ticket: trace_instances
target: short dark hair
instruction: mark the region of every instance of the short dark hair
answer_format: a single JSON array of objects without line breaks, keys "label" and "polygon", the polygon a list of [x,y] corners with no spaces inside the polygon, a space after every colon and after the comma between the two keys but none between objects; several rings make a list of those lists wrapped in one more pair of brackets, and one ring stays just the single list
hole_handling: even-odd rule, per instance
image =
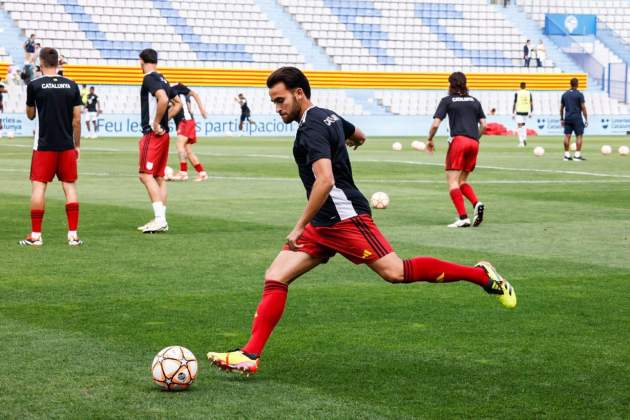
[{"label": "short dark hair", "polygon": [[465,74],[461,72],[454,72],[448,77],[449,83],[449,95],[457,94],[461,96],[468,96],[467,80]]},{"label": "short dark hair", "polygon": [[49,47],[45,47],[41,49],[39,54],[40,62],[44,64],[44,66],[51,68],[52,67],[57,67],[59,62],[59,56],[57,50]]},{"label": "short dark hair", "polygon": [[34,33],[29,36],[31,37],[35,37],[36,35]]},{"label": "short dark hair", "polygon": [[93,86],[92,86],[88,89],[93,90],[96,88]]},{"label": "short dark hair", "polygon": [[521,89],[525,89],[526,87],[526,82],[522,82],[521,81],[520,86]]},{"label": "short dark hair", "polygon": [[295,67],[286,66],[288,67],[282,67],[274,71],[267,79],[267,87],[271,89],[274,86],[279,83],[284,83],[287,88],[291,90],[297,88],[301,88],[308,99],[311,97],[311,90],[309,81],[302,71]]},{"label": "short dark hair", "polygon": [[527,38],[526,43],[530,42],[530,39],[528,39]]},{"label": "short dark hair", "polygon": [[139,55],[140,59],[145,63],[157,64],[158,60],[158,54],[156,50],[149,48],[147,48],[142,51]]},{"label": "short dark hair", "polygon": [[570,80],[570,84],[572,88],[577,88],[579,84],[579,80],[577,78],[573,78]]}]

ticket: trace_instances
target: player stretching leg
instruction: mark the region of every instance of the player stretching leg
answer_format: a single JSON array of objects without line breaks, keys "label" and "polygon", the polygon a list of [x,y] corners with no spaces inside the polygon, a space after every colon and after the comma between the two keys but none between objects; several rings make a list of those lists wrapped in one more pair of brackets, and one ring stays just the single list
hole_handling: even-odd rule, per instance
[{"label": "player stretching leg", "polygon": [[83,244],[77,233],[79,214],[79,206],[76,186],[81,130],[81,99],[79,89],[75,82],[67,78],[57,75],[58,57],[57,51],[51,48],[42,48],[39,55],[42,76],[30,82],[27,87],[26,116],[31,120],[38,116],[38,134],[35,139],[32,157],[30,179],[32,184],[31,207],[31,234],[18,243],[24,246],[43,246],[42,226],[45,210],[45,196],[48,183],[52,181],[55,175],[61,181],[66,199],[66,210],[68,225],[67,241],[70,246],[77,246]]},{"label": "player stretching leg", "polygon": [[474,205],[473,226],[478,226],[483,222],[485,205],[478,200],[472,187],[468,182],[468,178],[476,165],[480,136],[485,130],[486,124],[485,115],[481,105],[477,99],[469,95],[465,75],[460,72],[454,72],[449,77],[449,96],[443,98],[439,104],[427,139],[427,151],[431,153],[435,150],[433,139],[442,121],[448,114],[451,137],[445,165],[448,186],[451,199],[459,216],[457,220],[447,227],[452,228],[471,227],[471,222],[465,209],[464,196]]},{"label": "player stretching leg", "polygon": [[[168,119],[179,111],[181,104],[164,77],[156,71],[158,55],[154,49],[145,49],[140,54],[140,63],[144,76],[140,93],[141,103],[141,121],[143,136],[139,143],[139,178],[147,190],[154,212],[154,219],[137,229],[145,233],[154,233],[168,231],[168,224],[166,219],[167,187],[164,177],[164,171],[167,163],[169,146]],[[173,98],[174,105],[171,109],[171,116],[167,110],[170,98]]]},{"label": "player stretching leg", "polygon": [[243,94],[241,93],[234,99],[240,105],[241,109],[240,121],[239,126],[239,135],[243,135],[244,122],[247,121],[251,124],[256,124],[251,118],[251,111],[248,106],[247,101]]},{"label": "player stretching leg", "polygon": [[527,144],[527,136],[526,119],[531,117],[533,110],[533,101],[532,94],[526,88],[526,82],[520,82],[520,90],[515,93],[513,108],[513,117],[517,124],[517,130],[519,142],[518,147],[525,147]]},{"label": "player stretching leg", "polygon": [[513,287],[487,262],[480,262],[474,267],[460,265],[428,257],[418,257],[404,261],[396,254],[371,218],[369,204],[354,182],[346,145],[356,148],[364,143],[365,137],[361,131],[331,111],[316,107],[310,102],[310,85],[304,74],[295,67],[283,67],[271,74],[267,81],[270,96],[284,123],[299,121],[293,152],[300,176],[308,195],[308,202],[296,225],[286,238],[286,244],[266,271],[262,299],[254,316],[250,340],[240,349],[223,353],[209,352],[206,357],[215,365],[226,370],[255,373],[259,366],[259,359],[266,343],[284,310],[289,284],[300,276],[339,253],[356,264],[366,264],[387,282],[401,284],[424,281],[435,283],[443,283],[464,280],[478,285],[494,296],[507,308],[516,307],[516,297]]},{"label": "player stretching leg", "polygon": [[[579,82],[577,78],[573,78],[570,82],[571,89],[567,91],[562,95],[561,100],[560,117],[562,126],[564,127],[564,161],[582,161],[587,160],[581,156],[584,128],[588,126],[588,118],[584,95],[578,89]],[[576,139],[576,150],[572,159],[570,152],[571,133],[575,133]]]},{"label": "player stretching leg", "polygon": [[180,170],[177,174],[173,176],[172,180],[184,181],[188,180],[187,165],[187,160],[189,160],[195,169],[198,175],[195,179],[196,182],[207,180],[208,176],[203,166],[192,150],[192,145],[196,143],[196,124],[192,112],[192,106],[190,98],[194,98],[203,117],[207,119],[207,114],[204,106],[197,92],[191,90],[182,83],[177,83],[171,87],[178,96],[182,106],[181,110],[173,117],[177,128],[177,140],[176,147],[180,161]]}]

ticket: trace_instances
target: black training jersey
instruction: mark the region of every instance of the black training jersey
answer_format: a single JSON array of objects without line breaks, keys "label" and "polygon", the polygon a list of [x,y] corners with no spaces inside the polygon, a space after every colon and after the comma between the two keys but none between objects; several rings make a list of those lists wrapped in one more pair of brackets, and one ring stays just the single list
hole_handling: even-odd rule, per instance
[{"label": "black training jersey", "polygon": [[37,110],[38,120],[38,136],[34,144],[34,150],[51,151],[62,151],[74,148],[72,120],[74,107],[82,105],[79,89],[75,82],[62,76],[45,76],[45,75],[31,81],[27,86],[27,96],[26,105],[30,107],[35,106]]},{"label": "black training jersey", "polygon": [[335,184],[327,200],[311,222],[312,226],[328,226],[360,214],[370,214],[370,208],[367,200],[354,183],[349,155],[344,141],[354,133],[355,127],[331,111],[316,107],[310,107],[304,114],[297,131],[293,149],[293,154],[299,170],[299,175],[309,198],[315,179],[311,164],[320,159],[326,158],[331,160]]},{"label": "black training jersey", "polygon": [[241,113],[244,114],[248,114],[251,112],[247,104],[247,100],[245,99],[244,99],[240,102],[241,106]]},{"label": "black training jersey", "polygon": [[178,83],[171,87],[174,94],[178,96],[182,105],[180,110],[174,117],[175,124],[178,125],[181,121],[186,120],[190,120],[195,119],[193,115],[190,111],[190,89],[182,83]]},{"label": "black training jersey", "polygon": [[450,136],[453,137],[460,135],[479,140],[480,136],[478,124],[480,119],[486,118],[481,105],[477,99],[471,96],[449,95],[441,100],[433,117],[444,120],[447,114],[449,118]]},{"label": "black training jersey", "polygon": [[565,112],[564,119],[567,120],[582,120],[582,115],[581,108],[585,101],[584,95],[578,89],[572,89],[567,91],[562,95],[561,102],[565,109],[564,114]]},{"label": "black training jersey", "polygon": [[[154,93],[163,89],[169,98],[175,97],[167,81],[164,76],[157,72],[152,72],[144,75],[143,83],[140,91],[141,109],[141,122],[143,135],[151,132],[151,124],[154,120],[157,108],[157,100]],[[168,113],[166,110],[160,122],[161,127],[167,132],[169,131],[168,122]]]},{"label": "black training jersey", "polygon": [[2,83],[0,83],[0,104],[3,100],[3,93],[2,91],[5,87],[6,86]]},{"label": "black training jersey", "polygon": [[87,97],[86,106],[88,112],[97,112],[98,95],[90,93]]}]

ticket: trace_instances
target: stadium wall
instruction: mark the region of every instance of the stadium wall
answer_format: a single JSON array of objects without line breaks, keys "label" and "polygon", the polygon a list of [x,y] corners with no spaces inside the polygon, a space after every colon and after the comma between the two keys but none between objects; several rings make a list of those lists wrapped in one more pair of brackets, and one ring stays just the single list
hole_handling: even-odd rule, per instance
[{"label": "stadium wall", "polygon": [[[429,116],[354,116],[349,119],[370,136],[410,136],[425,137],[433,119]],[[97,121],[100,136],[115,137],[140,137],[139,115],[108,114],[100,116]],[[296,122],[286,126],[276,115],[261,115],[256,117],[256,124],[245,124],[245,134],[253,136],[294,136],[297,128]],[[589,126],[586,130],[586,135],[626,135],[630,130],[630,116],[592,115],[589,120]],[[211,116],[197,122],[197,134],[202,137],[231,136],[238,134],[238,118],[226,116]],[[528,120],[527,126],[537,131],[538,135],[560,135],[564,132],[557,115],[539,115]],[[32,136],[35,122],[27,119],[24,114],[3,114],[2,120],[5,131],[12,131],[18,136]],[[490,116],[487,121],[500,123],[511,130],[515,130],[515,122],[508,116]],[[448,124],[443,123],[437,135],[448,136]],[[171,132],[175,131],[171,121]]]}]

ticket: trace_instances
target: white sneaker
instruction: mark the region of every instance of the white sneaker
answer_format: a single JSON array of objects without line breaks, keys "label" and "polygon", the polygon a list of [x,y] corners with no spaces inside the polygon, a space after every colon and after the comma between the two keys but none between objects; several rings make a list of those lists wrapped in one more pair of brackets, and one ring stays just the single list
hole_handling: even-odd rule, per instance
[{"label": "white sneaker", "polygon": [[152,219],[152,220],[141,226],[137,227],[137,230],[140,231],[144,231],[147,227],[147,226],[153,222],[154,222],[154,219]]},{"label": "white sneaker", "polygon": [[470,227],[471,225],[470,219],[468,218],[464,218],[466,219],[458,219],[453,223],[448,225],[449,228],[461,228]]},{"label": "white sneaker", "polygon": [[71,246],[79,246],[83,244],[83,241],[78,238],[80,237],[76,236],[72,236],[74,237],[68,237],[68,245]]},{"label": "white sneaker", "polygon": [[518,146],[519,148],[523,148],[525,147],[525,143],[523,142],[519,142]]},{"label": "white sneaker", "polygon": [[184,172],[180,171],[176,174],[174,175],[169,179],[172,181],[186,181],[188,180],[188,176],[187,172]]},{"label": "white sneaker", "polygon": [[153,233],[164,232],[168,231],[168,225],[166,221],[159,221],[155,219],[153,220],[147,224],[142,232],[145,233]]},{"label": "white sneaker", "polygon": [[208,175],[207,172],[203,171],[197,175],[197,176],[194,181],[197,182],[199,182],[204,181],[208,179]]},{"label": "white sneaker", "polygon": [[475,205],[474,210],[473,220],[472,223],[473,227],[476,227],[480,225],[483,221],[485,207],[483,203],[479,202]]}]

